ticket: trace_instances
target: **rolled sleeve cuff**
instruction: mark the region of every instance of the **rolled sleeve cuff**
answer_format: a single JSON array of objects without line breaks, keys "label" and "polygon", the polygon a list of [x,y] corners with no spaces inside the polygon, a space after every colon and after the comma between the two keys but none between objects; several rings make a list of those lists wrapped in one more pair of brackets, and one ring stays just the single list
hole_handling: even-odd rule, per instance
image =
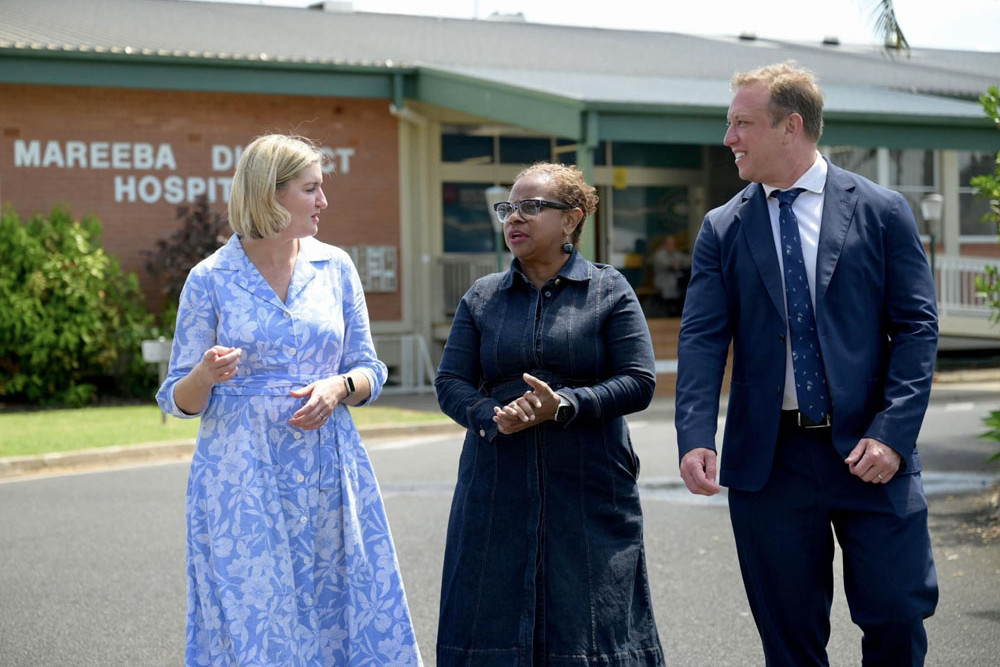
[{"label": "rolled sleeve cuff", "polygon": [[162,410],[168,414],[181,419],[192,419],[199,418],[204,414],[205,410],[195,413],[186,413],[178,407],[174,398],[174,392],[177,384],[173,382],[165,392],[161,392],[161,396],[157,398]]}]

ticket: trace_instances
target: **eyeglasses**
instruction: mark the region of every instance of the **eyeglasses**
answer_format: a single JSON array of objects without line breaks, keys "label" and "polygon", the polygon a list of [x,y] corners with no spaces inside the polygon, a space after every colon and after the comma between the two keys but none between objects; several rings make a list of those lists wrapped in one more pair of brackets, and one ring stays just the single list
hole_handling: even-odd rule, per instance
[{"label": "eyeglasses", "polygon": [[564,203],[535,199],[526,199],[519,202],[514,202],[504,201],[494,204],[494,208],[497,218],[501,223],[505,223],[514,212],[515,210],[520,211],[521,215],[526,218],[532,218],[538,215],[543,208],[550,208],[562,210],[568,210],[574,207]]}]

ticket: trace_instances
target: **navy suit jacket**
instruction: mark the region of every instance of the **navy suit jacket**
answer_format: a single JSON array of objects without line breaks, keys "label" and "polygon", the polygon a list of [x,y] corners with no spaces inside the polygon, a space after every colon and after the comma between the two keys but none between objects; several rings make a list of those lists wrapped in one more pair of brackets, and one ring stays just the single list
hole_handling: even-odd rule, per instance
[{"label": "navy suit jacket", "polygon": [[[845,458],[863,436],[885,442],[903,457],[903,467],[912,473],[921,470],[915,444],[928,402],[937,348],[937,314],[934,282],[909,204],[901,195],[829,164],[817,259],[815,313],[826,375],[832,399],[832,436],[835,447]],[[758,491],[769,478],[776,447],[785,376],[787,330],[784,293],[763,186],[753,182],[729,202],[707,213],[694,248],[692,270],[681,323],[675,418],[680,456],[697,447],[715,448],[720,392],[729,350],[732,343],[732,371],[720,469],[720,483],[736,490]]]}]

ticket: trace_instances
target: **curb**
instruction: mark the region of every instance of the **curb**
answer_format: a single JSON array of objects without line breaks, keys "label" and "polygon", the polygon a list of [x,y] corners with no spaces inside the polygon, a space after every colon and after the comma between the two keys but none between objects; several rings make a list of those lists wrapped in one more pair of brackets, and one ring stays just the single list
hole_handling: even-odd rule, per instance
[{"label": "curb", "polygon": [[70,472],[85,469],[141,464],[170,459],[182,460],[191,456],[194,448],[194,440],[144,444],[113,446],[67,452],[53,453],[34,456],[0,457],[0,480],[29,475],[44,475]]},{"label": "curb", "polygon": [[[190,439],[155,443],[114,446],[32,456],[0,457],[0,481],[19,477],[58,474],[87,470],[165,462],[191,460],[196,442]],[[362,439],[373,443],[390,439],[422,436],[462,434],[466,430],[453,422],[358,428]]]}]

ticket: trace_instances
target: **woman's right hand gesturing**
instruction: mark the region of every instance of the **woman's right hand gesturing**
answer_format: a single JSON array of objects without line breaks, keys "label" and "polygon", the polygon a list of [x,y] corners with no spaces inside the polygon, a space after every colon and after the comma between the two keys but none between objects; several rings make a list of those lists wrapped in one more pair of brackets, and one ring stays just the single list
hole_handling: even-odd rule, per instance
[{"label": "woman's right hand gesturing", "polygon": [[227,381],[235,377],[238,372],[238,365],[242,352],[241,348],[229,348],[216,345],[205,352],[201,360],[194,369],[201,377],[204,383],[213,384]]},{"label": "woman's right hand gesturing", "polygon": [[204,353],[202,358],[187,375],[175,384],[173,394],[174,403],[183,412],[189,415],[198,415],[207,407],[214,384],[230,380],[238,374],[238,363],[242,353],[241,349],[215,345]]}]

